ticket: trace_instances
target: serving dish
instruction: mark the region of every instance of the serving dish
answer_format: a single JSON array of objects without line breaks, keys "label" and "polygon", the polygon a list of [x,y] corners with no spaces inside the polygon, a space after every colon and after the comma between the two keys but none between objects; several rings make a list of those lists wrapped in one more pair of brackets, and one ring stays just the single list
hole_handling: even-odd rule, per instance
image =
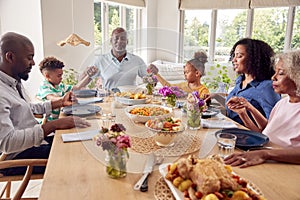
[{"label": "serving dish", "polygon": [[[154,117],[157,118],[165,118],[170,117],[173,115],[172,110],[172,108],[164,106],[157,105],[151,104],[141,104],[139,105],[129,106],[126,108],[124,110],[127,116],[132,120],[136,122],[145,123],[149,120]],[[141,112],[135,114],[129,113],[133,110],[137,111],[141,110],[141,111],[145,109],[150,110],[154,112],[148,113],[147,117],[146,115],[142,115]]]},{"label": "serving dish", "polygon": [[251,148],[260,147],[261,147],[268,143],[269,142],[269,138],[265,135],[259,132],[248,130],[236,128],[227,128],[218,131],[214,134],[216,135],[221,132],[225,132],[233,134],[237,136],[236,145],[236,147],[243,150],[247,150]]},{"label": "serving dish", "polygon": [[147,100],[146,98],[142,99],[132,99],[124,97],[116,97],[116,100],[120,103],[127,105],[134,105],[145,104]]},{"label": "serving dish", "polygon": [[[161,175],[167,184],[173,195],[176,200],[183,200],[185,199],[184,196],[183,192],[182,192],[173,185],[171,181],[170,181],[165,178],[168,172],[168,165],[170,165],[173,163],[164,163],[159,166],[159,171]],[[261,191],[257,186],[250,181],[248,180],[246,180],[248,184],[247,183],[247,188],[248,188],[254,192],[255,193],[259,195],[263,196],[262,192]],[[232,172],[233,174],[237,175],[236,173]]]},{"label": "serving dish", "polygon": [[62,111],[64,114],[69,115],[73,115],[83,117],[96,114],[96,113],[101,111],[101,107],[100,106],[90,105],[74,105],[72,106],[68,106],[63,108]]},{"label": "serving dish", "polygon": [[[151,120],[148,120],[145,124],[145,125],[147,128],[155,133],[154,139],[157,145],[163,147],[170,146],[174,145],[174,141],[175,139],[178,135],[179,134],[185,130],[186,126],[180,120],[180,123],[176,123],[179,125],[177,125],[175,130],[171,127],[172,130],[167,130],[151,128],[150,126]],[[163,122],[165,120],[162,120],[162,124]]]}]

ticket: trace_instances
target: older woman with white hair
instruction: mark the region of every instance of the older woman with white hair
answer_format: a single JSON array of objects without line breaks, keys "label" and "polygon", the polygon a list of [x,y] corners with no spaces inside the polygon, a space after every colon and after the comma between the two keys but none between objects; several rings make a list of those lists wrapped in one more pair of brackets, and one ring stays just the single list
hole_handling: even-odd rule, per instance
[{"label": "older woman with white hair", "polygon": [[[227,103],[228,108],[237,113],[243,121],[246,127],[252,130],[261,132],[269,137],[271,142],[282,147],[282,149],[252,151],[243,153],[236,153],[226,158],[225,163],[235,166],[246,167],[263,163],[267,160],[272,160],[282,162],[300,164],[300,116],[300,50],[293,50],[282,53],[275,56],[276,62],[275,69],[275,73],[272,78],[274,91],[280,94],[286,94],[287,96],[282,98],[274,107],[271,112],[269,120],[268,120],[244,98],[238,97],[230,99]],[[255,124],[246,113],[249,112],[255,121]]]}]

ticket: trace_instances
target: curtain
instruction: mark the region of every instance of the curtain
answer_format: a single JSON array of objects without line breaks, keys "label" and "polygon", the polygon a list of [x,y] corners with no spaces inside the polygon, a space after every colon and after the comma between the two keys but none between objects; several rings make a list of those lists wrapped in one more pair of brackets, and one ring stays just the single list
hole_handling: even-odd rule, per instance
[{"label": "curtain", "polygon": [[182,10],[189,9],[187,10],[208,9],[244,9],[262,7],[260,8],[267,7],[274,7],[295,6],[299,6],[300,4],[300,0],[178,0],[179,2],[179,9]]},{"label": "curtain", "polygon": [[247,9],[249,8],[250,0],[179,0],[179,9],[183,10],[188,9],[192,10],[192,9],[196,10],[197,9]]},{"label": "curtain", "polygon": [[300,4],[300,0],[251,0],[251,8],[256,8],[261,7],[259,8],[270,7],[276,7],[293,6],[299,6]]},{"label": "curtain", "polygon": [[147,6],[145,4],[145,0],[105,0],[107,1],[121,4],[126,5],[134,6],[139,7],[143,7]]}]

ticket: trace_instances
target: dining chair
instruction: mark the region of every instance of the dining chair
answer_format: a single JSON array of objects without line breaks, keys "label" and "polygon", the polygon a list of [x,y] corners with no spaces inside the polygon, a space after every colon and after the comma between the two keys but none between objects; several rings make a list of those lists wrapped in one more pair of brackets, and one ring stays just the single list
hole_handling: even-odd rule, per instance
[{"label": "dining chair", "polygon": [[[43,174],[32,174],[33,168],[35,166],[46,166],[47,162],[47,159],[29,159],[9,160],[5,160],[6,156],[6,154],[2,153],[0,157],[0,169],[3,169],[17,167],[27,167],[27,169],[24,175],[18,175],[6,176],[0,173],[0,182],[5,182],[4,186],[1,191],[0,195],[0,199],[7,200],[21,200],[25,199],[29,200],[29,199],[33,200],[33,199],[37,200],[38,198],[39,197],[27,198],[22,198],[23,194],[24,193],[29,182],[31,180],[43,179]],[[11,192],[12,182],[14,182],[15,181],[21,181],[21,182],[16,192],[12,198],[11,196]],[[5,193],[5,197],[3,197],[4,195]]]}]

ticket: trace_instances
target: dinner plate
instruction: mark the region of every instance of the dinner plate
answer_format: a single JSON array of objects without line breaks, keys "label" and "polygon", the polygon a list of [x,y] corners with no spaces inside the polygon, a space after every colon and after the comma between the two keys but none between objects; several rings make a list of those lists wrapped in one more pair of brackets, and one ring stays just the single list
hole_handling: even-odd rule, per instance
[{"label": "dinner plate", "polygon": [[100,111],[101,111],[101,107],[93,105],[74,105],[72,106],[68,106],[63,108],[62,111],[64,114],[69,115],[73,115],[82,117],[91,115],[95,114]]},{"label": "dinner plate", "polygon": [[97,96],[97,91],[95,90],[76,90],[72,92],[74,93],[76,97],[84,98],[85,97],[93,97]]},{"label": "dinner plate", "polygon": [[[169,167],[167,166],[173,164],[171,163],[164,163],[159,166],[159,171],[163,178],[167,184],[173,195],[176,200],[183,200],[185,199],[184,196],[183,192],[182,192],[173,185],[171,181],[168,180],[164,177],[166,176],[168,172],[167,168]],[[247,181],[247,187],[255,193],[259,195],[263,196],[263,194],[259,188],[254,184],[250,181],[245,179],[243,179]],[[233,174],[237,175],[236,173],[232,172]]]},{"label": "dinner plate", "polygon": [[221,132],[224,132],[233,134],[237,136],[236,147],[241,148],[239,149],[247,150],[254,147],[260,147],[264,145],[269,142],[269,138],[265,135],[259,132],[248,130],[236,128],[226,128],[228,129],[223,129],[216,132],[215,135],[216,135]]},{"label": "dinner plate", "polygon": [[202,118],[209,118],[215,116],[220,113],[220,110],[215,108],[209,107],[208,108],[206,111],[202,112]]}]

